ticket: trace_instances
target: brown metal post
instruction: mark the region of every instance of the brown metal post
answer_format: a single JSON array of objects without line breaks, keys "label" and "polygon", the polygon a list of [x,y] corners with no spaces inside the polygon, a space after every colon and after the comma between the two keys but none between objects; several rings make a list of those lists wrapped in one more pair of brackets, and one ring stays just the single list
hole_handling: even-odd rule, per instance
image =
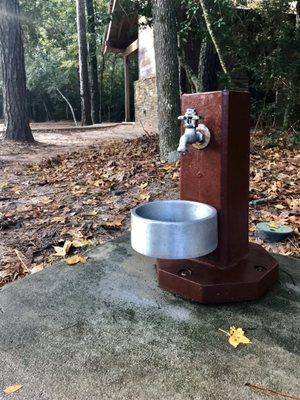
[{"label": "brown metal post", "polygon": [[249,93],[223,91],[186,95],[182,95],[182,114],[188,108],[195,108],[206,124],[212,132],[212,138],[208,147],[202,151],[190,146],[190,151],[181,157],[181,179],[180,190],[182,199],[199,201],[212,205],[219,211],[219,244],[217,252],[209,257],[220,263],[223,267],[230,266],[247,255],[248,251],[248,213],[249,179],[249,134],[250,130]]},{"label": "brown metal post", "polygon": [[203,302],[214,302],[233,301],[256,298],[262,295],[277,279],[278,264],[262,247],[255,245],[248,246],[248,205],[249,183],[249,135],[250,129],[249,114],[249,94],[245,92],[217,91],[217,92],[187,94],[182,96],[182,115],[189,108],[194,108],[203,119],[204,124],[211,130],[211,141],[205,149],[201,150],[190,144],[189,152],[181,156],[181,169],[180,194],[182,199],[202,202],[214,206],[218,212],[218,248],[210,255],[193,260],[170,261],[166,260],[158,260],[157,269],[159,286],[193,300]]}]

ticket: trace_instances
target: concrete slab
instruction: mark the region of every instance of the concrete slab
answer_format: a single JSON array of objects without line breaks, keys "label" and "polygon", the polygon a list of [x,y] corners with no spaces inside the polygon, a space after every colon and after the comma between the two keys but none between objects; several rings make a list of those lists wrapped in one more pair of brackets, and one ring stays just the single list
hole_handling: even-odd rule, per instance
[{"label": "concrete slab", "polygon": [[[260,301],[221,305],[199,305],[190,303],[158,289],[155,280],[154,261],[138,255],[130,249],[128,234],[118,239],[92,251],[87,265],[68,266],[60,264],[21,281],[5,286],[0,292],[0,399],[7,398],[2,392],[3,387],[17,383],[24,384],[23,389],[9,397],[13,399],[36,400],[96,400],[145,399],[149,400],[264,399],[270,397],[244,386],[247,382],[300,397],[299,374],[299,286],[300,274],[299,261],[278,256],[281,265],[280,282]],[[254,344],[235,349],[228,344],[226,337],[217,328],[228,329],[231,324],[245,328]]]}]

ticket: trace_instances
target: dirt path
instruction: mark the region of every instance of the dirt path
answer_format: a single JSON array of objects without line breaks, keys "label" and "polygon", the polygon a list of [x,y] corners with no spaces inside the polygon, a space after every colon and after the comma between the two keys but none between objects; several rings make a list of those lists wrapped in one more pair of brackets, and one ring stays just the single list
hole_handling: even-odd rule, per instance
[{"label": "dirt path", "polygon": [[[70,127],[69,123],[59,122],[51,124],[47,123],[36,124],[32,124],[32,128],[41,130],[33,132],[36,143],[32,145],[27,145],[15,143],[4,142],[0,140],[0,168],[2,173],[0,177],[0,181],[7,178],[2,174],[6,172],[10,174],[13,167],[21,166],[25,164],[40,162],[44,159],[65,153],[96,144],[100,144],[105,141],[117,139],[131,139],[139,137],[144,133],[142,129],[137,126],[121,124],[113,127],[103,124],[104,128],[98,129],[89,129],[85,131],[74,130],[70,132]],[[61,131],[51,132],[47,131],[52,127],[55,129],[67,129]]]}]

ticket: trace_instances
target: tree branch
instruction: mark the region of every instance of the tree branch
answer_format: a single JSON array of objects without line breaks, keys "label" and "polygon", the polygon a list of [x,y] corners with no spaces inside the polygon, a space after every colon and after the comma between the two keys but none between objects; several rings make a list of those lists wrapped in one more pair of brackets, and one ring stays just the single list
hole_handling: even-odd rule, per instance
[{"label": "tree branch", "polygon": [[220,64],[223,70],[223,71],[230,81],[231,81],[230,75],[229,73],[226,65],[219,45],[215,35],[213,31],[208,10],[205,3],[205,0],[199,0],[203,13],[204,18],[206,25],[208,31],[215,48],[219,58]]},{"label": "tree branch", "polygon": [[74,111],[74,110],[71,104],[68,100],[58,88],[56,88],[57,91],[66,102],[68,105],[71,111],[72,115],[75,125],[76,126],[78,126]]}]

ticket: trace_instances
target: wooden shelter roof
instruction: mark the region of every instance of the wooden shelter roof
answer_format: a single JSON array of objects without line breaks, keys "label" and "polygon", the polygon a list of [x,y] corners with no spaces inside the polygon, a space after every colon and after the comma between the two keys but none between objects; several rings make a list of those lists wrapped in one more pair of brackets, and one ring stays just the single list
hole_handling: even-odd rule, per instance
[{"label": "wooden shelter roof", "polygon": [[119,53],[123,53],[132,43],[138,39],[138,16],[136,12],[131,11],[127,11],[124,2],[121,0],[110,0],[109,7],[109,12],[111,16],[111,20],[105,32],[104,45],[104,52],[111,51]]}]

